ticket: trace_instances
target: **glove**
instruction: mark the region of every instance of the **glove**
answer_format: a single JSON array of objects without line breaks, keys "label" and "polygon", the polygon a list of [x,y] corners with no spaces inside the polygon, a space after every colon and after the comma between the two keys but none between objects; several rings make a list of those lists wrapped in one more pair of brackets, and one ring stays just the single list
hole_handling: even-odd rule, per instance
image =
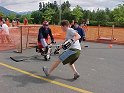
[{"label": "glove", "polygon": [[60,50],[59,48],[57,49],[55,49],[54,54],[59,54]]},{"label": "glove", "polygon": [[71,45],[75,43],[76,42],[72,39],[69,39],[62,44],[62,48],[65,50],[69,48]]}]

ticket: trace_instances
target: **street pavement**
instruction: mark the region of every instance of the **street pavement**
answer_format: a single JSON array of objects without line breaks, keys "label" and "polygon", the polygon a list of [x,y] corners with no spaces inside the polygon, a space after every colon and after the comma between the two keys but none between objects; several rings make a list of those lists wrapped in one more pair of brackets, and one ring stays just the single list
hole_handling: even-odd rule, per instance
[{"label": "street pavement", "polygon": [[[106,44],[86,42],[85,42],[81,45],[82,47],[81,54],[79,58],[75,63],[77,69],[80,74],[80,78],[76,80],[73,80],[73,74],[71,70],[68,65],[63,66],[61,63],[56,70],[52,73],[50,77],[45,77],[45,75],[42,70],[42,67],[45,66],[49,68],[52,63],[56,60],[59,55],[56,55],[52,54],[51,57],[50,61],[45,61],[44,59],[39,53],[35,52],[35,48],[34,48],[23,50],[23,53],[14,53],[13,50],[5,51],[0,52],[0,93],[81,93],[79,92],[86,93],[124,93],[124,46],[122,45],[114,45]],[[23,58],[27,58],[26,60],[18,62],[16,62],[10,59],[10,57]]]}]

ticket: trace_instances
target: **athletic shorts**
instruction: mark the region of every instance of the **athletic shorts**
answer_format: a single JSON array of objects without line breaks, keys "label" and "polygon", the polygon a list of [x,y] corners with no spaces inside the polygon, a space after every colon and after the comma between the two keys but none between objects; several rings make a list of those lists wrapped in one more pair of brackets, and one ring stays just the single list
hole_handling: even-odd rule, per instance
[{"label": "athletic shorts", "polygon": [[62,61],[63,65],[70,63],[69,64],[71,65],[78,59],[80,54],[80,50],[72,48],[71,48],[67,50],[62,53],[59,57],[60,61]]}]

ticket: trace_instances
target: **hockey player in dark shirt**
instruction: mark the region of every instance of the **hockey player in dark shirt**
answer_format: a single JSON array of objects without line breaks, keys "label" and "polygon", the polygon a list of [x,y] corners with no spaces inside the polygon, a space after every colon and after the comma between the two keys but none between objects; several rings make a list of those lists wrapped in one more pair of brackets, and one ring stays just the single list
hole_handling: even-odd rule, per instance
[{"label": "hockey player in dark shirt", "polygon": [[44,20],[43,25],[39,30],[38,37],[38,45],[40,49],[45,48],[45,53],[49,52],[48,51],[48,37],[49,35],[51,39],[51,43],[55,43],[52,33],[51,29],[49,28],[49,24],[46,20],[45,22]]}]

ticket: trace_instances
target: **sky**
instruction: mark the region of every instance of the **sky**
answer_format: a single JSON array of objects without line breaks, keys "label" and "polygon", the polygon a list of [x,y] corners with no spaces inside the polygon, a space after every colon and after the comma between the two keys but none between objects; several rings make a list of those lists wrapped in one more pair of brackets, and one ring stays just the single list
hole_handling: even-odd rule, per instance
[{"label": "sky", "polygon": [[[39,2],[49,2],[47,1],[51,2],[56,1],[54,0],[0,0],[0,6],[2,6],[8,9],[16,12],[20,12],[31,11],[38,10],[39,4]],[[122,4],[124,0],[68,0],[70,2],[72,10],[76,5],[77,5],[81,6],[83,9],[90,10],[95,10],[99,8],[102,9],[108,8],[112,9],[116,7],[117,7],[118,4]],[[64,1],[68,1],[66,0],[56,0],[58,2],[59,5],[61,1],[62,4]]]}]

